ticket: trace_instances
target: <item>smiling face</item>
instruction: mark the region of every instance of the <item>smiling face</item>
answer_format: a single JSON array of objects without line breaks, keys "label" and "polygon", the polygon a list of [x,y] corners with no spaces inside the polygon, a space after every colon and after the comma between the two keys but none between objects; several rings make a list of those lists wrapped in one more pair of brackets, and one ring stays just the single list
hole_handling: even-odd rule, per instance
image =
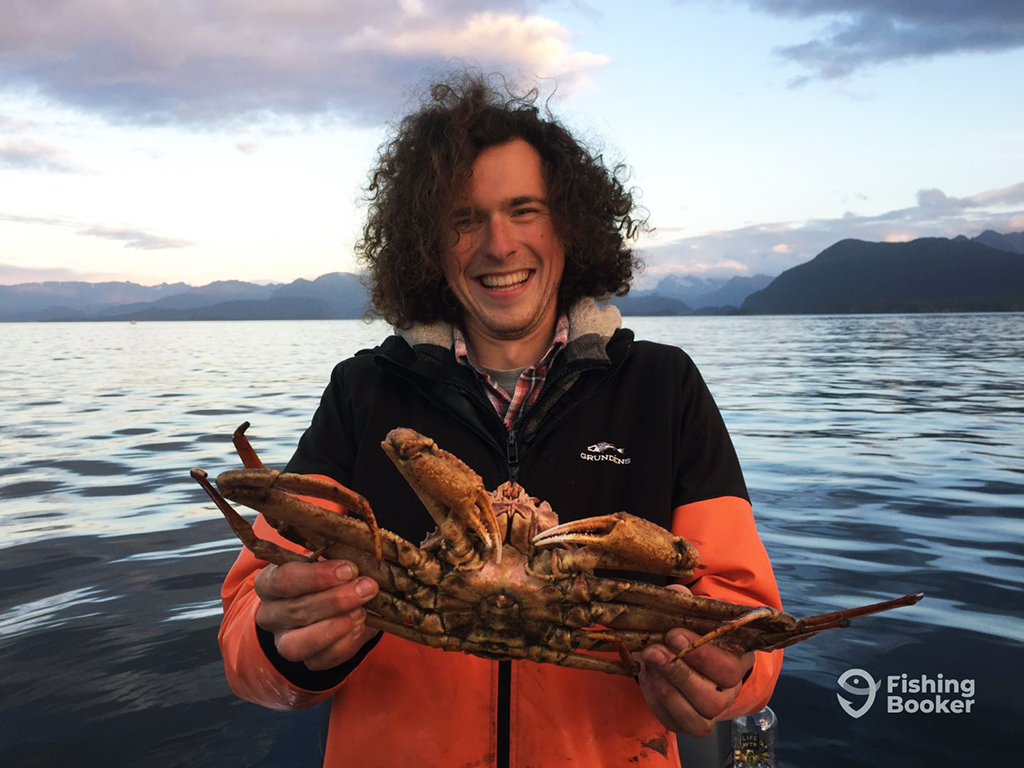
[{"label": "smiling face", "polygon": [[467,188],[457,203],[451,219],[459,239],[444,251],[444,271],[447,282],[462,307],[462,322],[473,350],[484,366],[487,348],[516,349],[515,357],[530,357],[534,348],[540,351],[524,364],[535,362],[546,350],[552,338],[557,317],[558,291],[564,264],[564,252],[547,204],[547,189],[538,152],[524,140],[518,139],[483,150],[474,162]]}]

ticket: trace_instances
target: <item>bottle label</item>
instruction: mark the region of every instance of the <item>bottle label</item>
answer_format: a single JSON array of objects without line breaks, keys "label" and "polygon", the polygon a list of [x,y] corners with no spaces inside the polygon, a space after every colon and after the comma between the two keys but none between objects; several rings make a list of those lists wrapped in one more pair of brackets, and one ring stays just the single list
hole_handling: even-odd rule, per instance
[{"label": "bottle label", "polygon": [[774,744],[769,734],[755,732],[739,734],[738,738],[734,739],[733,760],[733,768],[772,768],[776,767]]}]

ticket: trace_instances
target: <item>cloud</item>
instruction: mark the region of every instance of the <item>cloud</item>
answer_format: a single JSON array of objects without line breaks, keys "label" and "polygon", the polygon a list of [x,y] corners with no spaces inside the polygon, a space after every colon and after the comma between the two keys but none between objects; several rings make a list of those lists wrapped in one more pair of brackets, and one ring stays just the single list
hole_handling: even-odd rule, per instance
[{"label": "cloud", "polygon": [[92,236],[121,241],[125,241],[125,247],[147,250],[190,247],[196,244],[192,242],[162,237],[144,231],[122,228],[115,228],[96,226],[76,232],[80,235]]},{"label": "cloud", "polygon": [[470,59],[486,71],[492,68],[557,79],[569,92],[585,83],[589,73],[608,62],[605,57],[575,50],[571,32],[556,22],[528,12],[533,0],[439,0],[390,0],[340,3],[333,0],[299,0],[292,2],[217,0],[189,3],[126,3],[121,0],[66,0],[56,3],[19,2],[5,8],[0,33],[0,81],[12,88],[30,88],[44,96],[125,123],[178,123],[207,124],[277,114],[330,114],[358,122],[377,123],[403,107],[402,86],[422,80],[426,72],[443,70],[451,59]]},{"label": "cloud", "polygon": [[69,218],[57,216],[27,216],[0,212],[0,222],[53,226],[74,229],[78,235],[98,237],[125,242],[125,247],[150,250],[191,247],[197,244],[189,241],[163,237],[143,230],[120,227],[112,227],[101,225],[89,225]]},{"label": "cloud", "polygon": [[35,129],[39,126],[35,121],[18,119],[4,113],[0,113],[0,131],[11,133],[22,132],[22,131]]},{"label": "cloud", "polygon": [[873,215],[861,215],[850,212],[839,218],[789,222],[764,223],[682,239],[648,248],[643,255],[647,264],[645,283],[654,277],[675,273],[722,277],[757,274],[774,275],[809,260],[840,239],[855,238],[870,241],[901,242],[922,237],[975,236],[988,228],[1005,233],[1024,230],[1024,182],[1006,187],[984,191],[968,197],[951,197],[937,189],[919,190],[916,205]]},{"label": "cloud", "polygon": [[804,43],[777,49],[782,59],[797,63],[810,72],[807,76],[795,78],[790,85],[801,85],[812,79],[843,80],[860,70],[876,65],[962,53],[995,53],[1024,47],[1024,4],[1018,0],[965,0],[959,3],[943,0],[773,0],[737,0],[750,7],[775,16],[804,19],[825,17],[832,20],[819,37]]},{"label": "cloud", "polygon": [[32,139],[23,139],[14,141],[0,142],[0,168],[20,170],[31,170],[68,173],[82,172],[78,165],[72,161],[70,153],[60,147]]},{"label": "cloud", "polygon": [[27,216],[15,214],[7,214],[0,212],[0,222],[22,223],[25,224],[38,224],[54,226],[77,226],[74,222],[68,219],[57,216],[40,217],[42,216]]},{"label": "cloud", "polygon": [[521,17],[510,14],[481,13],[469,18],[462,27],[433,26],[386,38],[369,35],[352,43],[362,49],[371,50],[378,46],[383,50],[399,56],[430,56],[439,52],[448,59],[466,59],[480,61],[488,58],[515,64],[522,70],[544,77],[557,77],[563,91],[570,93],[578,88],[592,71],[609,63],[608,57],[593,54],[572,52],[570,33],[557,22],[538,16]]}]

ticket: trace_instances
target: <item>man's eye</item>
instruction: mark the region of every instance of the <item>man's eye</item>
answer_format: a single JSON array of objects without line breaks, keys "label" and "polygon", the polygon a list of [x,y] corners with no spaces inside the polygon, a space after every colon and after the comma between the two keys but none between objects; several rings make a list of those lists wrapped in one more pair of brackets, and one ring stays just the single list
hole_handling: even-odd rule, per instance
[{"label": "man's eye", "polygon": [[455,219],[453,223],[456,230],[463,231],[472,227],[474,223],[474,219],[467,217],[460,217]]},{"label": "man's eye", "polygon": [[513,211],[513,215],[519,217],[531,214],[534,214],[538,212],[538,209],[530,207],[525,208],[518,208]]}]

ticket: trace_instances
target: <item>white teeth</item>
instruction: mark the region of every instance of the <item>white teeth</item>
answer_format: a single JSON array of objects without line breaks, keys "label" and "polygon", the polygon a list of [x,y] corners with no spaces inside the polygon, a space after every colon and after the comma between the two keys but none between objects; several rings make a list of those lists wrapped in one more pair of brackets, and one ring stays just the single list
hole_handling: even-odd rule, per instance
[{"label": "white teeth", "polygon": [[516,285],[526,281],[530,274],[528,270],[521,271],[505,275],[488,275],[481,277],[481,281],[485,287],[492,288],[507,287]]}]

